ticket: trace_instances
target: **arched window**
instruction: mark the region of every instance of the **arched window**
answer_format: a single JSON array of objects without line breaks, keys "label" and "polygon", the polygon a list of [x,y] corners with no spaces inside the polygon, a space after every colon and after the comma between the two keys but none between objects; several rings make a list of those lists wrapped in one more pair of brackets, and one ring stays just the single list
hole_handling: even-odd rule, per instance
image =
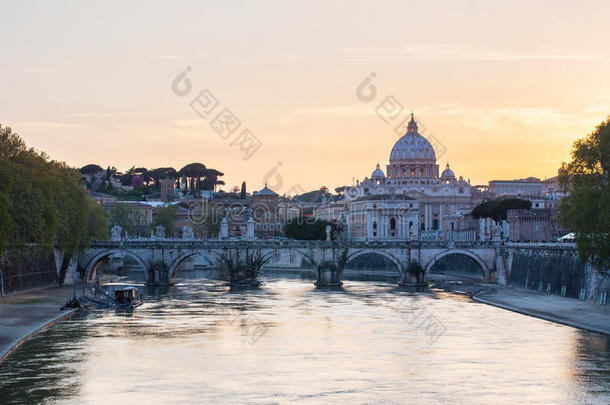
[{"label": "arched window", "polygon": [[393,216],[390,220],[390,228],[391,230],[395,230],[396,228],[396,220]]}]

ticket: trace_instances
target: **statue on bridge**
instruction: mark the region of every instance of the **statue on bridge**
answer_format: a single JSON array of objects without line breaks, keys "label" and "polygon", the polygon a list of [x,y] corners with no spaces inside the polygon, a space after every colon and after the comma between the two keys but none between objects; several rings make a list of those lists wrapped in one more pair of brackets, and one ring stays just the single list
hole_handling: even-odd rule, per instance
[{"label": "statue on bridge", "polygon": [[119,241],[121,240],[122,232],[122,228],[120,225],[116,225],[111,228],[111,240],[115,241]]}]

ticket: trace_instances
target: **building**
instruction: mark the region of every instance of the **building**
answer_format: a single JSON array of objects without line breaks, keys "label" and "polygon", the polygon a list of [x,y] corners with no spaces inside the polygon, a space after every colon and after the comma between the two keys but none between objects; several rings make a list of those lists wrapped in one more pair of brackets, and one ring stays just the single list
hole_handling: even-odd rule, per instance
[{"label": "building", "polygon": [[516,210],[509,210],[507,213],[507,221],[509,229],[508,239],[512,241],[523,242],[540,241],[538,242],[551,241],[556,241],[564,232],[554,217],[552,210],[548,209],[520,209]]},{"label": "building", "polygon": [[[448,162],[440,175],[435,152],[429,141],[418,132],[418,127],[412,114],[406,133],[394,144],[390,153],[389,163],[386,167],[387,177],[378,164],[370,177],[345,190],[346,208],[350,217],[353,211],[361,214],[366,197],[383,196],[384,205],[378,204],[375,208],[367,204],[367,209],[381,211],[371,213],[372,217],[385,218],[385,204],[392,205],[403,204],[408,200],[418,212],[413,222],[418,228],[417,236],[421,239],[446,239],[448,232],[455,232],[458,227],[458,220],[462,215],[467,214],[482,200],[482,193],[461,176],[457,177]],[[361,238],[362,234],[371,235],[375,233],[373,226],[375,221],[366,221],[366,232],[357,227],[350,229],[350,237]],[[401,237],[413,237],[414,233],[400,232]]]},{"label": "building", "polygon": [[506,196],[525,196],[540,197],[542,196],[543,184],[540,179],[533,177],[529,177],[525,179],[511,180],[493,180],[489,182],[489,192],[493,194],[495,197]]},{"label": "building", "polygon": [[164,202],[168,202],[173,201],[174,197],[174,192],[175,180],[167,178],[167,179],[159,179],[160,196],[160,200]]},{"label": "building", "polygon": [[252,194],[251,202],[249,208],[255,224],[255,235],[259,237],[268,238],[275,236],[279,236],[284,234],[285,219],[281,218],[278,211],[279,199],[279,195],[270,189],[265,184],[264,188]]},{"label": "building", "polygon": [[347,220],[348,234],[352,240],[418,240],[418,229],[419,211],[418,202],[414,198],[402,195],[374,195],[359,198],[351,202]]},{"label": "building", "polygon": [[332,202],[325,201],[320,204],[313,209],[313,216],[317,219],[327,221],[333,221],[340,222],[344,221],[344,217],[346,212],[347,206],[347,201],[343,200],[342,201]]}]

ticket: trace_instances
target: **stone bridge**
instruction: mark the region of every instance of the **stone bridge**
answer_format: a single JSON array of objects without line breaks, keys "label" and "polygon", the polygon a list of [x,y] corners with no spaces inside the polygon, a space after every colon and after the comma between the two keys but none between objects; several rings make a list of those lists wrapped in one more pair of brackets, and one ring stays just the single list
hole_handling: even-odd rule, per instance
[{"label": "stone bridge", "polygon": [[264,258],[299,255],[314,267],[325,261],[336,261],[347,247],[347,269],[352,261],[363,255],[370,254],[383,256],[394,264],[399,278],[405,273],[409,264],[412,260],[419,262],[428,274],[434,263],[445,256],[454,254],[468,256],[478,264],[483,279],[488,282],[506,283],[507,278],[505,260],[505,255],[499,242],[443,242],[399,241],[351,242],[346,246],[342,247],[326,241],[264,240],[196,240],[174,239],[136,239],[132,240],[94,241],[87,252],[79,258],[79,265],[84,271],[88,282],[93,279],[98,266],[104,259],[117,254],[130,256],[147,270],[149,284],[171,284],[174,280],[181,264],[197,254],[212,266],[216,265],[223,253],[237,249],[261,252]]}]

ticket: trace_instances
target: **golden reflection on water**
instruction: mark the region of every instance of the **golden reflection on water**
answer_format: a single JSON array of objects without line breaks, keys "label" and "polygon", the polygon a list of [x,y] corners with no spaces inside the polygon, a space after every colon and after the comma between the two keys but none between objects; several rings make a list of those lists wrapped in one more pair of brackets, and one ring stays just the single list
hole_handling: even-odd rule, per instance
[{"label": "golden reflection on water", "polygon": [[[398,289],[390,284],[367,282],[345,282],[344,288],[336,291],[319,291],[307,280],[268,279],[262,290],[230,293],[219,282],[200,280],[179,285],[157,299],[150,299],[132,314],[94,312],[82,318],[55,326],[29,342],[0,366],[1,378],[0,393],[11,400],[23,387],[25,375],[18,362],[34,352],[44,360],[45,369],[60,365],[58,379],[68,376],[74,379],[73,388],[54,393],[42,379],[30,399],[43,399],[66,403],[283,403],[296,401],[304,403],[466,403],[470,404],[557,403],[608,403],[610,396],[610,354],[608,338],[473,302],[464,297],[438,291],[415,292]],[[431,343],[420,320],[431,316],[444,326],[443,334]],[[35,361],[27,367],[37,368]]]}]

